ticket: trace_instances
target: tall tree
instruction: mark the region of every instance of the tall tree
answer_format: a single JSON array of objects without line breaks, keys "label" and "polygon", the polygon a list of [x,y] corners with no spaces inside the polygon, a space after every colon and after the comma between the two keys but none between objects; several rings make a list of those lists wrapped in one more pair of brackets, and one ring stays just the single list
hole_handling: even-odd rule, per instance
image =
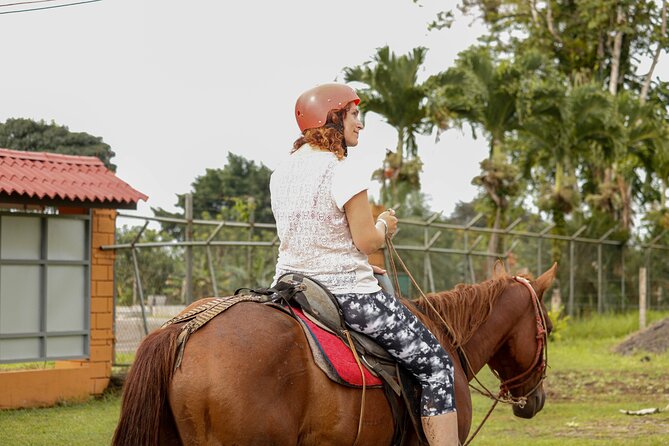
[{"label": "tall tree", "polygon": [[[541,53],[554,62],[554,68],[564,76],[567,95],[571,95],[584,85],[602,90],[589,99],[603,100],[610,104],[606,124],[610,137],[591,142],[591,146],[584,149],[592,157],[580,159],[578,183],[586,184],[584,204],[588,204],[595,210],[605,210],[627,230],[631,228],[634,211],[634,199],[638,200],[637,207],[644,208],[653,195],[638,193],[648,189],[639,178],[661,178],[661,173],[654,170],[660,163],[648,163],[649,156],[643,155],[651,148],[667,150],[658,137],[666,126],[666,104],[661,99],[667,83],[653,77],[661,53],[669,48],[667,33],[667,1],[585,0],[577,2],[504,0],[492,2],[484,0],[462,0],[459,7],[466,13],[475,15],[488,25],[490,33],[484,39],[499,57],[519,57],[531,50]],[[657,130],[638,140],[639,128],[644,124]],[[452,16],[444,14],[437,17],[436,27],[447,25]],[[647,101],[654,102],[661,112],[650,113],[643,105]],[[652,61],[647,72],[642,65],[646,61]],[[638,118],[641,107],[645,110],[643,119]],[[666,157],[666,154],[655,155],[655,160]],[[631,137],[637,142],[626,142]],[[590,105],[583,103],[586,111]],[[558,161],[552,165],[563,165]],[[576,168],[576,158],[572,162]]]},{"label": "tall tree", "polygon": [[[594,160],[606,157],[615,145],[620,129],[615,119],[615,108],[613,98],[605,91],[592,84],[583,85],[572,89],[567,85],[549,81],[535,85],[528,93],[526,98],[528,110],[517,135],[519,161],[525,176],[532,178],[537,195],[537,206],[551,216],[557,234],[565,235],[567,231],[567,216],[579,208],[583,200],[579,185],[579,173],[590,167],[597,169],[602,165]],[[560,261],[559,243],[554,242],[553,261]]]},{"label": "tall tree", "polygon": [[[197,219],[219,221],[226,220],[262,223],[274,223],[271,207],[269,189],[271,170],[262,164],[258,164],[239,155],[229,153],[224,168],[207,169],[203,175],[197,177],[192,184],[193,206],[193,216]],[[245,247],[241,248],[222,248],[211,250],[212,264],[216,270],[218,289],[230,292],[242,286],[267,285],[273,274],[275,262],[274,252]],[[194,250],[193,293],[197,296],[211,295],[213,291],[212,279],[209,272],[209,259],[203,250]],[[231,228],[223,228],[216,234],[216,240],[227,240],[243,238],[249,241],[270,241],[274,236],[274,232]],[[160,208],[152,208],[156,216],[183,218],[185,214],[185,194],[178,194],[177,206],[184,212],[172,213]],[[165,232],[177,240],[185,240],[186,226],[163,222],[162,227]],[[204,241],[209,240],[213,233],[215,227],[195,227],[192,236],[193,240]]]},{"label": "tall tree", "polygon": [[[208,168],[203,175],[197,177],[192,183],[193,191],[193,218],[207,218],[216,217],[228,220],[249,221],[252,217],[254,222],[274,223],[274,218],[271,209],[269,190],[269,182],[271,170],[263,164],[258,164],[241,156],[229,152],[224,168]],[[171,213],[160,208],[154,208],[154,214],[164,216],[183,217],[184,213]],[[176,206],[183,210],[185,206],[185,194],[178,194]]]},{"label": "tall tree", "polygon": [[4,123],[0,123],[0,147],[17,150],[28,151],[42,151],[70,155],[94,156],[100,159],[110,170],[115,171],[116,167],[111,161],[115,154],[109,145],[103,142],[103,139],[84,132],[72,132],[65,126],[58,125],[53,122],[49,124],[44,121],[35,121],[28,119],[16,118],[9,119]]},{"label": "tall tree", "polygon": [[418,82],[418,72],[424,61],[427,50],[422,47],[414,48],[409,54],[397,56],[386,46],[378,49],[371,62],[358,66],[343,69],[346,82],[360,82],[366,86],[357,91],[361,99],[360,107],[363,113],[374,112],[383,117],[397,132],[397,140],[395,151],[388,150],[383,168],[374,175],[382,182],[383,201],[389,205],[403,202],[408,193],[419,191],[420,186],[419,175],[422,169],[422,164],[418,155],[418,148],[415,136],[423,131],[426,121],[424,101],[425,92],[422,84]]},{"label": "tall tree", "polygon": [[[487,138],[489,147],[488,157],[481,162],[481,174],[472,182],[481,186],[491,204],[492,216],[489,220],[489,226],[498,231],[504,224],[507,211],[520,192],[519,172],[516,165],[511,162],[511,148],[507,143],[508,136],[519,129],[518,97],[524,81],[542,71],[546,60],[535,54],[528,55],[515,61],[496,60],[489,48],[482,46],[473,46],[459,54],[454,66],[443,72],[433,76],[425,83],[428,94],[427,110],[430,121],[442,132],[451,127],[461,127],[466,123],[470,125],[475,138],[479,131]],[[492,232],[489,242],[489,252],[499,252],[500,239],[497,232]]]}]

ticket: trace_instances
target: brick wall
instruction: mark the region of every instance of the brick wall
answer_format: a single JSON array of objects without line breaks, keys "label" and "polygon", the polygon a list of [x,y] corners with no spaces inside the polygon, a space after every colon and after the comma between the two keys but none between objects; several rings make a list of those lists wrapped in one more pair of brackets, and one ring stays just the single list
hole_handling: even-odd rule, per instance
[{"label": "brick wall", "polygon": [[115,256],[114,251],[102,251],[99,246],[114,244],[116,211],[104,209],[97,209],[93,211],[92,226],[91,281],[91,307],[90,326],[91,330],[90,353],[90,394],[97,394],[102,393],[109,383],[113,358],[113,316],[114,262]]}]

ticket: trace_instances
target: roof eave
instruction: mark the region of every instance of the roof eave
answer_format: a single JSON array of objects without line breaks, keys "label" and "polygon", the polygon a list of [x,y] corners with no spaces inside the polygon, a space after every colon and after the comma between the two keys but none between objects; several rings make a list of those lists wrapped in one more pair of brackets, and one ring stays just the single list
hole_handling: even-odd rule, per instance
[{"label": "roof eave", "polygon": [[56,197],[52,199],[47,197],[43,198],[21,194],[8,194],[0,191],[0,203],[38,205],[59,207],[57,206],[92,208],[137,210],[137,201],[122,201],[116,200],[106,201],[93,200],[95,201],[85,200],[80,200],[76,199],[72,200],[63,199]]}]

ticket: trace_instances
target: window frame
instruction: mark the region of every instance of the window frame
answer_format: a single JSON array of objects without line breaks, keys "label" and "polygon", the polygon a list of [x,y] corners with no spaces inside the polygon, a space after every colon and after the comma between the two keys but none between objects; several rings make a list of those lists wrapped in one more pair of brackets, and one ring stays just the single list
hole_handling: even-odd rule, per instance
[{"label": "window frame", "polygon": [[[0,340],[23,339],[39,339],[39,355],[22,357],[18,359],[5,359],[0,355],[0,364],[39,361],[82,359],[90,359],[90,335],[91,275],[92,212],[89,208],[86,214],[58,214],[31,212],[14,212],[0,211],[0,234],[2,234],[4,217],[39,218],[40,244],[40,259],[15,259],[3,258],[0,245],[0,266],[39,266],[39,327],[39,331],[30,331],[18,333],[2,333],[0,328]],[[73,266],[83,268],[83,312],[83,330],[47,331],[48,316],[47,311],[47,295],[48,271],[50,266]],[[49,259],[48,244],[49,221],[53,219],[80,220],[84,222],[83,241],[84,252],[82,260],[61,260]],[[80,336],[83,343],[82,355],[47,356],[47,343],[49,339],[69,337]],[[0,275],[0,281],[7,280]],[[4,296],[0,295],[0,301]]]}]

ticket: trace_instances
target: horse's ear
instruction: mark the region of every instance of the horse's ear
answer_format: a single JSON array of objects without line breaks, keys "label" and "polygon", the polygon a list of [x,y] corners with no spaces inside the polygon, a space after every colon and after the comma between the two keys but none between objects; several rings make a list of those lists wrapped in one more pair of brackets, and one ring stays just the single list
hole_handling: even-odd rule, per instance
[{"label": "horse's ear", "polygon": [[538,294],[542,294],[544,291],[550,287],[556,276],[557,268],[557,262],[555,262],[550,269],[549,269],[536,279],[533,283],[534,287]]},{"label": "horse's ear", "polygon": [[504,265],[502,261],[498,259],[495,262],[492,269],[492,277],[494,278],[498,278],[503,277],[508,275],[508,274]]}]

